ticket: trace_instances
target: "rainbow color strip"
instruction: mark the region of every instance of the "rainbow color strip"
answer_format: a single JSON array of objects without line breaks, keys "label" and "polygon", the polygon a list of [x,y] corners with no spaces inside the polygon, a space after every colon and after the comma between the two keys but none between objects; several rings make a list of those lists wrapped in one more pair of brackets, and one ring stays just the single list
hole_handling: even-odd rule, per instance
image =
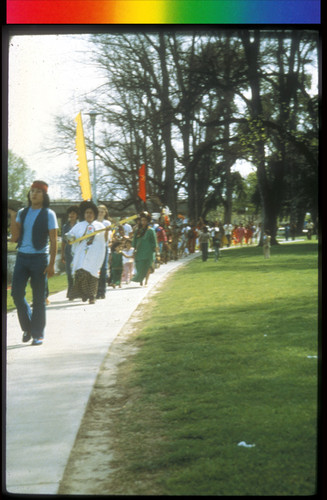
[{"label": "rainbow color strip", "polygon": [[7,0],[7,24],[250,24],[317,24],[321,23],[320,0]]}]

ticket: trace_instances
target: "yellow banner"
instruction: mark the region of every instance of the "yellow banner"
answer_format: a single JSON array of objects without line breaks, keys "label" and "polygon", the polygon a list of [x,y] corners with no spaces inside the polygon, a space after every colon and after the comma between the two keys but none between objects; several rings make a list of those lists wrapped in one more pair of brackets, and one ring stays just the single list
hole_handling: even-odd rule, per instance
[{"label": "yellow banner", "polygon": [[84,200],[91,200],[92,196],[90,180],[88,167],[87,162],[86,149],[82,122],[81,111],[74,120],[77,124],[76,129],[76,142],[77,160],[79,171],[79,180],[81,188],[82,198]]}]

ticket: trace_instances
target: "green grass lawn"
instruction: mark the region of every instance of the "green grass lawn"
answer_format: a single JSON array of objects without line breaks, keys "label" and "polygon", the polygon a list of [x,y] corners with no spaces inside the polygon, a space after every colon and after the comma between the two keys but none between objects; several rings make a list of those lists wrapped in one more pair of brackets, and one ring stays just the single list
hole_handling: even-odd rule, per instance
[{"label": "green grass lawn", "polygon": [[[310,495],[315,493],[317,421],[317,359],[307,357],[317,355],[317,308],[318,300],[317,241],[272,246],[270,260],[264,260],[261,247],[226,250],[217,264],[212,257],[205,263],[196,259],[170,277],[145,312],[141,330],[132,341],[140,350],[121,365],[118,380],[120,393],[124,395],[125,404],[115,408],[110,432],[115,440],[114,469],[108,478],[108,494],[214,495]],[[249,448],[237,446],[242,441],[256,446]]]},{"label": "green grass lawn", "polygon": [[[51,302],[51,294],[59,292],[67,288],[67,278],[65,273],[60,275],[56,275],[52,277],[48,280],[49,292],[50,296],[48,297]],[[7,290],[7,311],[15,310],[15,305],[12,298],[11,293],[11,289],[10,286]],[[26,290],[26,298],[29,303],[32,303],[32,292],[29,281]]]}]

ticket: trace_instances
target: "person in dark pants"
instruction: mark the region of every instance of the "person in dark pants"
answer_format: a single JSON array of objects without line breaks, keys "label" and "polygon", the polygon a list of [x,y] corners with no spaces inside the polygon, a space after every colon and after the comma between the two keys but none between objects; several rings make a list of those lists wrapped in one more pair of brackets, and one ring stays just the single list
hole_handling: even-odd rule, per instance
[{"label": "person in dark pants", "polygon": [[294,223],[293,222],[290,226],[290,234],[293,241],[295,240],[296,234],[296,224]]},{"label": "person in dark pants", "polygon": [[307,228],[307,239],[310,240],[311,240],[314,228],[314,225],[310,219],[309,221],[306,228]]},{"label": "person in dark pants", "polygon": [[221,235],[220,231],[215,231],[213,236],[212,239],[212,246],[214,250],[215,256],[215,262],[217,262],[220,256]]},{"label": "person in dark pants", "polygon": [[204,226],[201,233],[200,232],[199,240],[200,246],[202,253],[202,260],[203,262],[207,261],[208,257],[208,252],[210,236],[207,226]]},{"label": "person in dark pants", "polygon": [[71,294],[73,285],[73,279],[71,267],[72,262],[73,258],[72,253],[72,247],[65,240],[64,235],[69,232],[72,227],[78,222],[79,208],[78,206],[70,206],[67,210],[68,221],[63,225],[62,230],[61,262],[65,264],[65,268],[68,282],[67,297],[70,300],[72,300]]},{"label": "person in dark pants", "polygon": [[[100,272],[97,295],[96,298],[99,299],[104,299],[106,295],[106,287],[108,279],[108,270],[109,252],[109,248],[107,243],[106,246],[106,251],[103,263]],[[107,227],[111,225],[111,223],[108,219],[109,217],[109,213],[107,207],[102,204],[98,206],[98,215],[97,220]],[[108,233],[108,240],[110,236],[110,233]]]},{"label": "person in dark pants", "polygon": [[[21,209],[17,213],[9,209],[11,220],[11,240],[18,243],[17,256],[12,281],[12,296],[17,309],[18,318],[23,332],[22,342],[27,342],[33,337],[32,345],[39,345],[43,343],[46,320],[46,296],[47,278],[53,277],[57,247],[57,233],[58,225],[56,215],[49,207],[48,184],[42,181],[34,181],[28,194],[28,207]],[[25,290],[30,277],[33,299],[33,305],[32,310],[25,297]]]}]

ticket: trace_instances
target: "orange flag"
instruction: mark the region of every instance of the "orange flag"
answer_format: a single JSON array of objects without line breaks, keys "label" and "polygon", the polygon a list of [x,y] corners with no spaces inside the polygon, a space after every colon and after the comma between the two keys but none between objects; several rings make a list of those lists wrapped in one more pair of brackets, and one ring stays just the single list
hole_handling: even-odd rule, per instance
[{"label": "orange flag", "polygon": [[75,120],[77,124],[76,129],[76,143],[77,159],[79,171],[79,178],[83,200],[90,200],[92,197],[90,180],[88,166],[87,161],[85,141],[84,137],[82,121],[81,112],[77,116]]},{"label": "orange flag", "polygon": [[144,202],[146,202],[146,168],[145,164],[142,164],[139,170],[139,184],[138,195],[140,199]]}]

